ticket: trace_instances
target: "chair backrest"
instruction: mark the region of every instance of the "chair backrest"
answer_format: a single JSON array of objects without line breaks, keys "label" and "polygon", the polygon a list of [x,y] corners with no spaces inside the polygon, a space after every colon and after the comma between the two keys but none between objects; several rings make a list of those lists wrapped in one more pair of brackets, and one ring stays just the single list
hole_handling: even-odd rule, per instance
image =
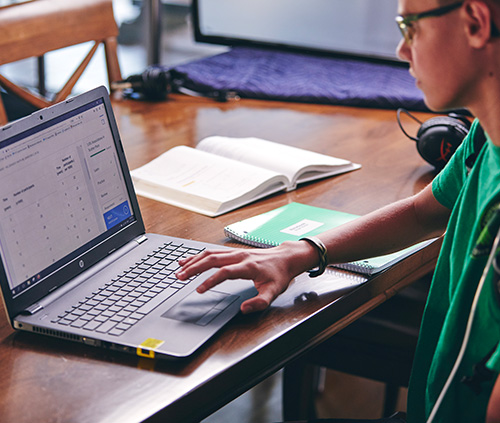
[{"label": "chair backrest", "polygon": [[[0,86],[10,93],[16,95],[36,107],[40,108],[45,107],[63,100],[68,96],[85,69],[100,44],[104,44],[109,84],[122,79],[117,56],[117,41],[118,29],[113,13],[112,0],[35,0],[13,6],[0,9],[0,65],[13,62],[31,57],[40,57],[51,51],[91,41],[94,42],[89,52],[59,92],[50,100],[21,88],[0,74]],[[0,98],[0,124],[5,124],[7,120],[4,106]]]}]

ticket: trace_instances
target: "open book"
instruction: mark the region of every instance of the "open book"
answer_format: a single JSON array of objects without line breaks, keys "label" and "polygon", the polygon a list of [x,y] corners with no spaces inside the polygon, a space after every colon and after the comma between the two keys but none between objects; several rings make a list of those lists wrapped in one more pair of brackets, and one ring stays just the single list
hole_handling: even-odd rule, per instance
[{"label": "open book", "polygon": [[137,194],[210,216],[217,216],[279,191],[295,189],[298,184],[358,169],[360,166],[349,161],[257,138],[232,138],[215,136],[203,139],[195,148],[184,146],[174,147],[147,164],[131,172]]},{"label": "open book", "polygon": [[[299,203],[291,203],[279,208],[246,219],[229,225],[224,228],[225,236],[251,246],[264,248],[276,246],[285,241],[297,241],[305,236],[314,236],[353,220],[359,216],[334,210],[321,208]],[[366,275],[372,275],[380,272],[418,251],[434,240],[419,243],[397,252],[354,262],[337,264],[333,266]]]}]

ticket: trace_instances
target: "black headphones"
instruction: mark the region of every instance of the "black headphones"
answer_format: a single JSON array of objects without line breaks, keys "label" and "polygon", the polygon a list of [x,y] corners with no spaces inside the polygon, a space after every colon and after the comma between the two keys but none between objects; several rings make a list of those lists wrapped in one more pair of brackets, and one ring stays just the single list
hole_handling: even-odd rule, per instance
[{"label": "black headphones", "polygon": [[110,85],[113,90],[122,90],[125,96],[130,98],[151,101],[165,101],[170,93],[181,93],[192,96],[209,98],[221,102],[240,99],[236,92],[228,90],[215,90],[208,88],[188,89],[189,81],[187,75],[173,69],[167,69],[160,66],[153,65],[145,69],[141,74],[133,75],[122,81],[118,81]]},{"label": "black headphones", "polygon": [[[447,116],[441,116],[432,118],[424,122],[422,122],[405,109],[401,108],[397,110],[397,118],[400,128],[407,137],[416,142],[418,152],[424,159],[438,170],[442,169],[449,160],[470,130],[471,123],[465,115],[451,113]],[[405,113],[414,120],[421,124],[416,137],[410,136],[405,130],[402,125],[400,117],[400,113]]]},{"label": "black headphones", "polygon": [[114,82],[111,86],[114,90],[118,89],[123,91],[124,95],[131,98],[140,99],[146,99],[152,101],[159,101],[166,100],[170,92],[172,92],[172,80],[170,72],[164,71],[157,67],[148,67],[143,73],[129,76],[127,79],[120,81]]}]

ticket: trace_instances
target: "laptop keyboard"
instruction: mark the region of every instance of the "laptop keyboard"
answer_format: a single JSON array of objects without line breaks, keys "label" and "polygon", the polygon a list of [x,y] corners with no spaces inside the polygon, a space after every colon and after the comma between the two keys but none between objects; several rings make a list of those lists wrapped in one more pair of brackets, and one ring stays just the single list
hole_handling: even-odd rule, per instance
[{"label": "laptop keyboard", "polygon": [[178,262],[179,258],[200,253],[203,250],[186,247],[182,244],[167,243],[163,245],[131,267],[67,310],[51,322],[63,325],[118,336],[122,334],[162,303],[186,285],[191,280],[181,281],[175,277],[175,272],[179,267]]}]

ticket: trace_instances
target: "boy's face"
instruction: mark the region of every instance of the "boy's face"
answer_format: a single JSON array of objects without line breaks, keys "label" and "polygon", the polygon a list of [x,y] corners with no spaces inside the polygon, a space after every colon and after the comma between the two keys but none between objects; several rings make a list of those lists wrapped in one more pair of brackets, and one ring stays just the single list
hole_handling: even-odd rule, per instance
[{"label": "boy's face", "polygon": [[[463,91],[467,87],[468,71],[467,55],[463,53],[465,41],[463,27],[460,22],[461,7],[442,15],[423,18],[413,23],[413,37],[411,42],[401,41],[397,51],[400,58],[410,63],[410,72],[416,79],[417,86],[423,91],[428,108],[438,111],[442,111],[456,108],[467,107],[467,94]],[[435,9],[442,6],[437,0],[398,0],[398,14],[405,16]]]}]

